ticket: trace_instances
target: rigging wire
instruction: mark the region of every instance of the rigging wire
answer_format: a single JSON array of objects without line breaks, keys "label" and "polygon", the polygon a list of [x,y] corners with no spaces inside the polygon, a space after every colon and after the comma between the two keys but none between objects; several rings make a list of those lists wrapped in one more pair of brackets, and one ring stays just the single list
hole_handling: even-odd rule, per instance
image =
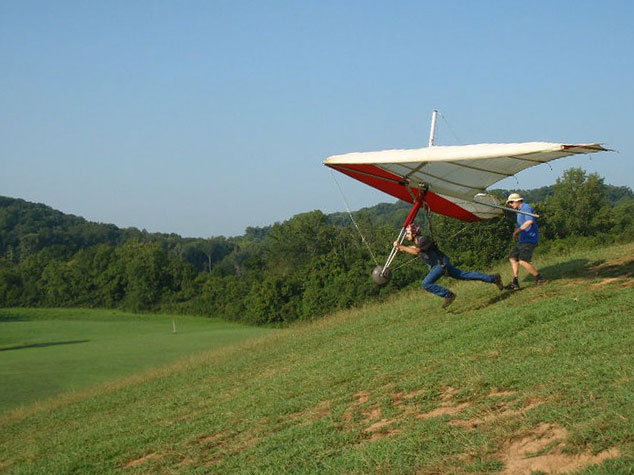
[{"label": "rigging wire", "polygon": [[360,236],[363,242],[366,246],[376,266],[380,266],[369,244],[362,233],[353,216],[349,206],[346,198],[341,187],[332,170],[329,170],[335,182],[343,200],[350,218],[353,224]]},{"label": "rigging wire", "polygon": [[394,271],[408,265],[419,258],[418,256],[414,256],[405,262],[393,268],[393,272]]},{"label": "rigging wire", "polygon": [[443,119],[449,130],[454,137],[458,143],[463,143],[463,142],[457,135],[447,120],[446,116],[441,112],[438,112],[440,115],[442,119]]},{"label": "rigging wire", "polygon": [[464,225],[461,229],[449,238],[449,240],[451,240],[460,234],[468,228],[470,223],[469,223],[465,225]]},{"label": "rigging wire", "polygon": [[434,238],[432,224],[432,212],[427,202],[424,202],[424,208],[426,212],[426,223],[429,230],[431,240],[434,241]]}]

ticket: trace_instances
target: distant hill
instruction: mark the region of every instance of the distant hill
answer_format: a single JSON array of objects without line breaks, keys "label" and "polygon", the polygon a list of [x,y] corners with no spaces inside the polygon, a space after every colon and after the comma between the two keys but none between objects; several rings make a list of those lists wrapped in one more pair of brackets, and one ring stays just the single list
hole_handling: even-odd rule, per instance
[{"label": "distant hill", "polygon": [[[399,200],[392,203],[382,203],[369,207],[365,207],[353,212],[353,216],[363,215],[368,217],[377,225],[393,225],[398,222],[402,222],[406,217],[413,205]],[[337,225],[346,225],[350,224],[350,215],[346,212],[337,212],[327,215],[328,222]]]},{"label": "distant hill", "polygon": [[[0,196],[0,256],[15,259],[22,255],[28,255],[50,246],[56,246],[70,253],[99,244],[119,245],[131,239],[153,242],[162,242],[170,247],[203,239],[182,237],[177,234],[152,233],[132,227],[128,228],[120,228],[112,224],[92,222],[80,217],[58,211],[46,205],[8,197]],[[391,225],[399,225],[406,217],[411,205],[401,201],[386,202],[354,211],[352,216],[365,216],[376,226]],[[554,193],[554,185],[527,190],[494,189],[489,192],[503,201],[511,192],[519,192],[530,204],[536,204],[544,201]],[[625,199],[634,199],[634,192],[627,186],[604,185],[610,205],[614,205]],[[243,236],[252,242],[263,242],[273,226],[264,227],[248,227]],[[337,212],[326,215],[328,223],[341,226],[350,225],[350,218],[347,212]]]},{"label": "distant hill", "polygon": [[55,246],[69,253],[98,244],[105,243],[115,245],[120,244],[132,237],[142,237],[144,233],[134,228],[121,229],[112,224],[107,224],[91,222],[81,217],[63,213],[44,204],[28,202],[24,200],[0,196],[0,256],[19,260],[20,256],[29,255],[47,247]]},{"label": "distant hill", "polygon": [[0,257],[15,261],[19,261],[46,248],[51,248],[55,254],[61,257],[68,257],[77,251],[101,244],[119,246],[130,240],[161,243],[165,248],[173,248],[179,244],[183,246],[191,242],[193,238],[183,238],[176,234],[152,233],[132,227],[120,228],[115,225],[88,221],[82,217],[64,213],[44,204],[31,202],[20,199],[0,196]]},{"label": "distant hill", "polygon": [[[405,202],[383,203],[353,212],[355,227],[347,213],[325,214],[317,210],[296,215],[283,222],[264,227],[248,227],[244,235],[232,237],[184,238],[175,234],[148,233],[134,228],[121,229],[111,224],[93,223],[79,217],[65,214],[44,205],[3,197],[0,201],[0,306],[101,307],[131,310],[168,310],[260,324],[284,325],[292,321],[315,318],[335,309],[352,307],[376,298],[383,298],[407,286],[415,286],[427,269],[419,262],[409,265],[400,255],[391,281],[385,287],[377,288],[368,277],[374,267],[382,264],[411,206]],[[612,242],[630,242],[634,228],[634,195],[629,188],[604,185],[601,177],[571,168],[555,186],[531,190],[519,190],[540,215],[541,253],[549,247],[596,246]],[[433,234],[424,212],[416,220],[439,244],[456,266],[471,269],[485,269],[507,257],[516,218],[509,213],[505,218],[468,223],[438,215],[433,216]],[[493,190],[503,202],[510,190]]]}]

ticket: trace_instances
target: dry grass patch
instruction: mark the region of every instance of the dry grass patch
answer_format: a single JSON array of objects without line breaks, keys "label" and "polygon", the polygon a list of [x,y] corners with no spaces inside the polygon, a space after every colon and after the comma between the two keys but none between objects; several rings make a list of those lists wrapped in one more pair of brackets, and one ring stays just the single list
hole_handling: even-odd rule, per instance
[{"label": "dry grass patch", "polygon": [[130,461],[123,465],[123,468],[128,468],[137,466],[141,465],[150,460],[159,458],[160,456],[159,454],[155,453],[152,453],[145,455],[137,459]]},{"label": "dry grass patch", "polygon": [[609,278],[605,278],[600,281],[593,284],[592,285],[593,288],[596,288],[601,287],[614,282],[620,281],[624,279],[624,277],[613,277]]},{"label": "dry grass patch", "polygon": [[506,404],[502,403],[490,412],[480,417],[464,420],[454,420],[450,422],[451,425],[465,428],[472,430],[483,424],[489,423],[504,418],[516,416],[524,416],[528,411],[541,405],[543,402],[536,401],[523,408],[519,409],[509,409]]},{"label": "dry grass patch", "polygon": [[457,404],[453,401],[453,397],[457,392],[456,388],[448,387],[443,392],[440,399],[440,406],[433,410],[421,414],[417,414],[415,417],[419,419],[426,419],[448,415],[453,415],[462,411],[471,406],[471,403],[465,402],[466,403]]},{"label": "dry grass patch", "polygon": [[199,443],[212,446],[219,445],[222,443],[222,439],[227,435],[227,431],[223,431],[214,435],[208,436],[200,436],[198,439],[198,443]]},{"label": "dry grass patch", "polygon": [[361,411],[361,413],[365,418],[364,423],[366,423],[375,420],[380,417],[381,417],[382,413],[381,409],[379,405],[380,404],[375,404],[375,405],[368,409],[369,410]]},{"label": "dry grass patch", "polygon": [[589,465],[598,464],[610,458],[618,457],[620,453],[616,447],[594,454],[588,451],[580,454],[570,454],[563,452],[566,446],[565,441],[568,435],[566,429],[556,425],[540,424],[529,433],[519,438],[514,439],[506,443],[499,455],[506,465],[502,475],[529,475],[535,472],[544,472],[550,474],[559,474],[577,471]]},{"label": "dry grass patch", "polygon": [[516,391],[502,390],[492,389],[488,395],[487,397],[492,398],[499,398],[512,396],[516,394]]},{"label": "dry grass patch", "polygon": [[331,404],[332,404],[330,400],[326,400],[318,403],[313,407],[307,410],[294,413],[287,416],[292,420],[303,419],[307,421],[314,421],[322,419],[330,415]]},{"label": "dry grass patch", "polygon": [[393,400],[395,405],[398,407],[402,406],[404,400],[409,400],[414,398],[427,392],[428,391],[424,389],[419,389],[421,390],[417,390],[410,392],[401,392],[390,395]]},{"label": "dry grass patch", "polygon": [[248,431],[232,435],[227,430],[222,432],[209,436],[200,436],[193,442],[188,445],[199,445],[199,451],[195,458],[191,456],[185,457],[179,464],[180,467],[188,467],[204,465],[206,468],[217,464],[223,461],[226,457],[239,454],[249,449],[258,443],[261,439],[252,431]]},{"label": "dry grass patch", "polygon": [[[386,429],[392,424],[398,422],[401,417],[387,418],[383,418],[383,412],[379,403],[376,403],[366,409],[360,410],[360,415],[364,418],[361,422],[362,425],[371,424],[360,431],[364,434],[371,436],[361,443],[365,443],[402,433],[401,429]],[[402,392],[394,393],[389,395],[392,401],[391,406],[398,409],[404,410],[402,416],[410,415],[413,411],[405,404],[410,400],[428,391],[424,389],[420,389],[409,392]],[[348,422],[352,420],[353,416],[353,412],[370,401],[370,392],[363,391],[353,395],[355,400],[347,410],[343,413],[343,419]]]},{"label": "dry grass patch", "polygon": [[353,395],[355,400],[349,408],[344,412],[343,416],[344,420],[349,421],[352,419],[354,410],[358,407],[366,403],[369,399],[370,393],[366,391],[362,391]]}]

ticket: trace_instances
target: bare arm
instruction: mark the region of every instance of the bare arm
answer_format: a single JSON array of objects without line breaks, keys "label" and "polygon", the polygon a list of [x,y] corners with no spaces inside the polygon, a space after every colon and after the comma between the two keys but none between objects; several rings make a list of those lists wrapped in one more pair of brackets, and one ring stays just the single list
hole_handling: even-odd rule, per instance
[{"label": "bare arm", "polygon": [[394,247],[398,249],[399,251],[403,251],[413,255],[417,255],[421,252],[419,248],[414,245],[408,246],[403,245],[398,243],[398,241],[394,241]]}]

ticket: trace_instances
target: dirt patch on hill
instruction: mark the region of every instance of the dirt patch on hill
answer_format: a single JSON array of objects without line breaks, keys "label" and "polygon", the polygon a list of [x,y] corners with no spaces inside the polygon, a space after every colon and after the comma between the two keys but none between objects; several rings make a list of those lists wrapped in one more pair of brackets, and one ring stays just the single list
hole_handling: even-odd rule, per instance
[{"label": "dirt patch on hill", "polygon": [[[347,422],[353,421],[355,412],[364,418],[360,421],[363,427],[360,432],[369,437],[362,441],[362,444],[398,434],[403,432],[399,429],[389,427],[400,420],[401,416],[390,418],[385,418],[380,404],[376,403],[368,407],[365,407],[370,400],[370,393],[364,391],[353,395],[355,400],[343,414],[343,419]],[[391,406],[403,410],[403,415],[411,414],[413,410],[407,409],[411,406],[406,406],[410,400],[428,391],[423,389],[407,392],[401,392],[390,394],[391,402]]]},{"label": "dirt patch on hill", "polygon": [[614,282],[622,281],[624,279],[620,277],[612,277],[610,278],[605,278],[600,281],[593,284],[592,285],[593,288],[601,287]]},{"label": "dirt patch on hill", "polygon": [[389,426],[398,420],[395,418],[386,418],[378,421],[365,428],[363,431],[366,434],[371,434],[371,437],[366,441],[370,442],[386,437],[394,435],[403,432],[398,429],[389,429]]},{"label": "dirt patch on hill", "polygon": [[367,409],[361,411],[361,414],[365,417],[361,424],[371,424],[361,431],[365,434],[371,434],[370,438],[363,442],[370,442],[402,432],[396,429],[389,429],[387,428],[398,419],[394,418],[382,418],[383,414],[380,405],[377,403]]},{"label": "dirt patch on hill", "polygon": [[364,404],[369,400],[370,395],[368,391],[363,391],[353,395],[355,402],[351,404],[351,406],[344,412],[343,417],[346,421],[350,421],[353,417],[353,413],[356,408]]},{"label": "dirt patch on hill", "polygon": [[550,474],[557,474],[577,471],[586,466],[600,463],[607,459],[617,457],[621,454],[618,449],[614,448],[594,454],[588,451],[578,454],[565,453],[565,440],[568,435],[566,429],[556,425],[540,424],[529,433],[521,437],[510,440],[504,446],[498,456],[505,464],[505,468],[501,475],[529,475],[535,472],[544,472]]},{"label": "dirt patch on hill", "polygon": [[526,412],[543,404],[544,403],[539,401],[529,402],[528,406],[518,409],[509,409],[506,404],[503,403],[498,405],[495,409],[479,417],[465,420],[453,420],[449,423],[454,426],[463,427],[472,430],[483,424],[495,421],[503,418],[507,418],[515,416],[523,416]]},{"label": "dirt patch on hill", "polygon": [[223,438],[225,438],[228,432],[224,431],[222,432],[208,436],[201,436],[197,439],[197,443],[209,446],[221,445],[220,444]]},{"label": "dirt patch on hill", "polygon": [[600,264],[592,267],[595,269],[599,269],[617,267],[630,265],[633,261],[629,255],[624,255],[604,262]]},{"label": "dirt patch on hill", "polygon": [[458,391],[452,387],[446,387],[442,393],[440,399],[440,403],[438,407],[428,412],[415,414],[415,417],[419,419],[426,419],[448,415],[453,415],[458,413],[471,406],[471,403],[466,402],[462,403],[456,403],[453,398]]},{"label": "dirt patch on hill", "polygon": [[[371,394],[365,391],[353,394],[353,400],[342,415],[346,430],[351,430],[350,423],[356,420],[355,429],[360,431],[362,440],[357,444],[361,445],[381,439],[403,433],[399,425],[403,418],[412,417],[419,419],[430,419],[435,417],[450,416],[448,424],[471,431],[484,424],[493,424],[504,418],[524,418],[528,412],[546,402],[532,398],[517,401],[517,392],[500,388],[493,388],[486,397],[492,403],[488,409],[481,410],[477,416],[462,420],[459,415],[469,408],[473,408],[475,403],[457,400],[458,390],[447,386],[440,394],[435,408],[422,413],[420,404],[415,398],[429,392],[424,389],[389,394],[391,401],[383,399],[382,403],[373,403]],[[528,475],[535,473],[559,474],[577,471],[587,466],[601,463],[608,459],[621,456],[617,447],[595,453],[588,450],[581,452],[567,445],[568,433],[566,429],[555,424],[542,423],[530,431],[519,434],[503,443],[494,457],[504,463],[503,475]],[[306,416],[330,413],[330,402],[320,403],[301,415]],[[398,414],[393,417],[385,417],[393,409],[398,409]]]},{"label": "dirt patch on hill", "polygon": [[397,407],[401,407],[408,401],[415,398],[420,395],[426,393],[427,391],[423,389],[419,389],[421,390],[417,390],[409,392],[403,392],[395,393],[390,395],[393,401],[393,404]]},{"label": "dirt patch on hill", "polygon": [[487,397],[492,398],[500,398],[512,396],[516,394],[516,391],[492,389],[488,395]]},{"label": "dirt patch on hill", "polygon": [[416,417],[420,419],[425,419],[443,416],[446,415],[453,415],[458,413],[469,407],[470,403],[455,404],[452,402],[442,403],[438,408],[421,414],[418,414]]},{"label": "dirt patch on hill", "polygon": [[194,447],[198,449],[195,454],[193,450],[191,454],[184,457],[178,464],[178,468],[186,468],[195,466],[202,467],[202,466],[209,467],[219,464],[227,457],[244,452],[259,443],[260,439],[259,429],[259,425],[241,432],[232,432],[227,430],[209,435],[203,434],[189,441],[185,445],[190,448]]},{"label": "dirt patch on hill", "polygon": [[313,407],[307,410],[294,413],[289,415],[289,418],[294,420],[299,419],[303,419],[307,421],[314,421],[322,419],[330,415],[331,401],[327,400],[318,403]]},{"label": "dirt patch on hill", "polygon": [[318,420],[328,416],[330,413],[331,401],[327,400],[328,401],[323,401],[319,403],[308,413],[307,418],[310,420]]},{"label": "dirt patch on hill", "polygon": [[376,404],[366,410],[360,412],[365,418],[364,422],[366,423],[375,420],[380,417],[381,417],[382,413],[380,406]]},{"label": "dirt patch on hill", "polygon": [[160,457],[160,455],[156,453],[151,453],[146,455],[145,455],[137,459],[130,461],[123,465],[123,468],[128,468],[138,466],[150,460],[155,459]]}]

